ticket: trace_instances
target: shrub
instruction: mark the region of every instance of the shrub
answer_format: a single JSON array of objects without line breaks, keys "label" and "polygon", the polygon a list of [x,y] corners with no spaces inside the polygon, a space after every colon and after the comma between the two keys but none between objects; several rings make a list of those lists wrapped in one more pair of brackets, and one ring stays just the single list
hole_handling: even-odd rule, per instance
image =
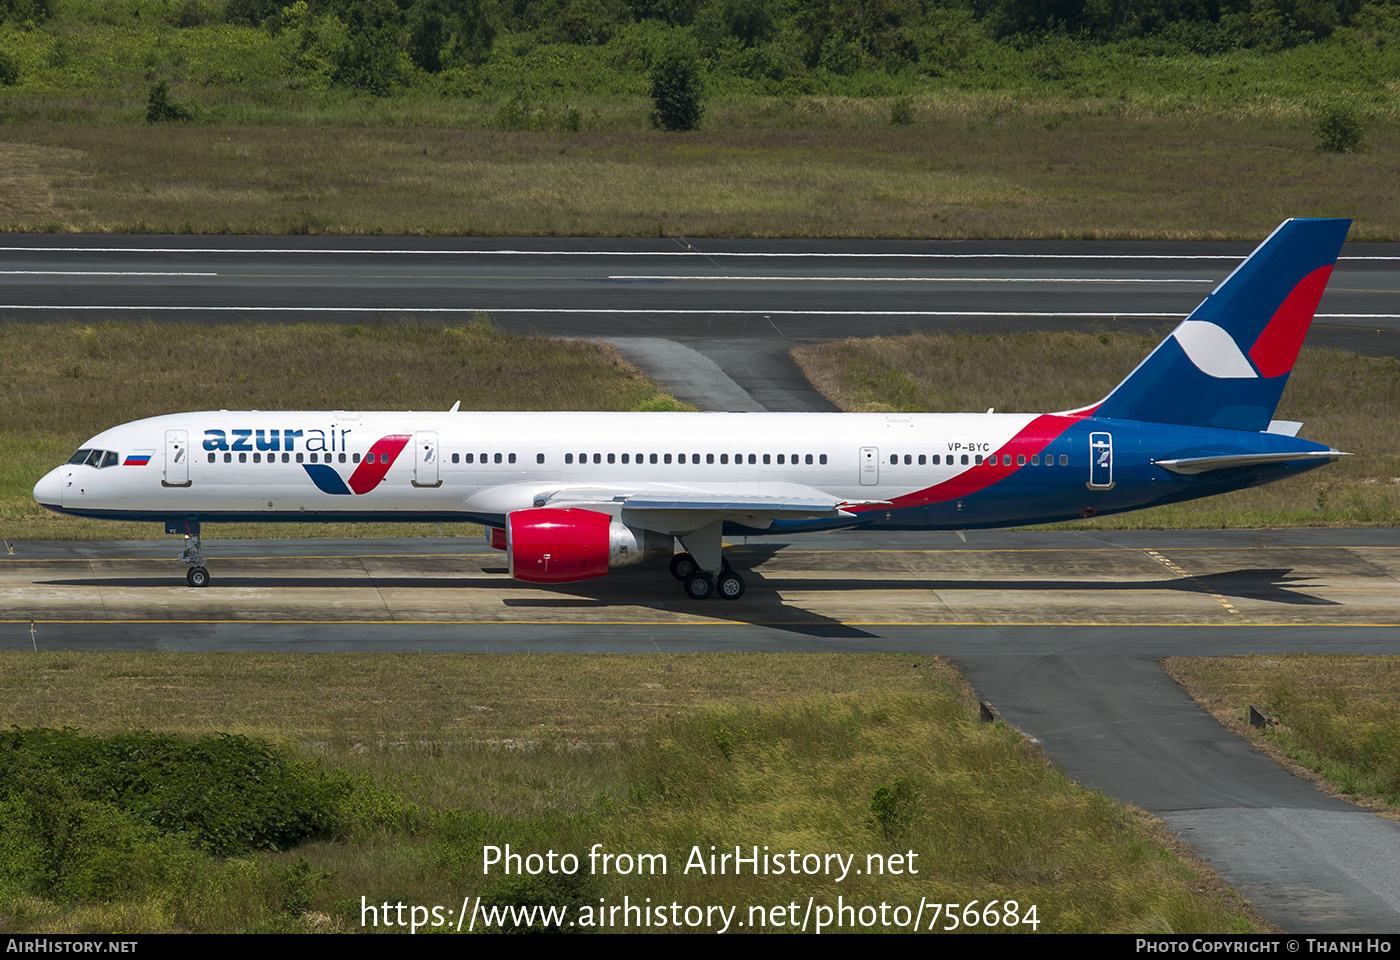
[{"label": "shrub", "polygon": [[161,80],[151,86],[148,95],[146,121],[151,124],[166,122],[187,122],[192,119],[193,115],[189,108],[169,97],[168,85],[165,80]]},{"label": "shrub", "polygon": [[650,71],[651,97],[654,105],[653,122],[655,126],[672,131],[686,131],[695,129],[699,126],[704,110],[702,99],[703,87],[699,54],[692,41],[673,40],[653,60]]},{"label": "shrub", "polygon": [[890,123],[894,126],[910,125],[914,122],[912,98],[906,96],[895,98],[892,102],[890,108]]},{"label": "shrub", "polygon": [[1365,152],[1370,148],[1366,138],[1364,120],[1353,105],[1345,103],[1334,103],[1323,107],[1319,112],[1315,132],[1319,139],[1319,149],[1330,152],[1345,153]]},{"label": "shrub", "polygon": [[19,65],[12,55],[0,49],[0,86],[13,86],[19,81]]},{"label": "shrub", "polygon": [[[105,803],[164,834],[186,837],[193,846],[219,856],[255,849],[281,849],[336,828],[349,785],[311,765],[283,757],[267,743],[239,736],[217,735],[186,743],[178,738],[146,732],[105,738],[82,737],[72,730],[12,730],[0,733],[0,800],[25,797],[28,783],[60,777],[74,804]],[[31,809],[44,810],[53,805],[47,801],[31,804]]]}]

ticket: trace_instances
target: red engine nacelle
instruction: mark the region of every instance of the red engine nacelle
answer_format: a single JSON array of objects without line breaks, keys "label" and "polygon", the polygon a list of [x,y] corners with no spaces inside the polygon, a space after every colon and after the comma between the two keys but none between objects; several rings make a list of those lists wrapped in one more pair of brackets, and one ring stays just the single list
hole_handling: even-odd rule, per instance
[{"label": "red engine nacelle", "polygon": [[570,582],[607,575],[610,568],[638,562],[648,555],[669,555],[673,547],[672,537],[648,531],[635,530],[605,514],[585,509],[541,507],[515,511],[507,515],[505,533],[510,575],[521,581],[543,583]]}]

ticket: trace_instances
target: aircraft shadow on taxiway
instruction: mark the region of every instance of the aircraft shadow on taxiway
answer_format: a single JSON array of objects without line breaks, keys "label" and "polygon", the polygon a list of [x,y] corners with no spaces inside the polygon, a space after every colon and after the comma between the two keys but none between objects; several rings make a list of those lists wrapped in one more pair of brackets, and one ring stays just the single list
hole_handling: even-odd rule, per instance
[{"label": "aircraft shadow on taxiway", "polygon": [[[296,577],[296,589],[462,589],[518,592],[522,587],[549,592],[547,597],[502,597],[502,605],[513,610],[546,609],[605,610],[612,607],[657,608],[824,637],[867,637],[869,633],[805,609],[782,597],[780,592],[810,591],[831,594],[870,591],[987,591],[1014,594],[1029,592],[1071,592],[1108,595],[1116,592],[1167,591],[1201,595],[1216,595],[1291,605],[1336,606],[1339,602],[1298,591],[1297,587],[1316,578],[1292,575],[1292,568],[1253,568],[1158,580],[966,579],[905,577],[848,579],[837,575],[767,580],[759,569],[786,545],[753,545],[729,554],[733,567],[745,577],[748,588],[744,597],[735,603],[722,600],[690,601],[680,594],[680,585],[661,568],[626,569],[601,579],[530,587],[507,577],[507,568],[495,566],[480,568],[485,577],[366,574],[362,569],[353,576]],[[50,586],[149,587],[168,584],[177,589],[190,589],[166,576],[92,578],[43,580]],[[265,574],[219,574],[210,588],[272,588],[290,581],[270,570]]]}]

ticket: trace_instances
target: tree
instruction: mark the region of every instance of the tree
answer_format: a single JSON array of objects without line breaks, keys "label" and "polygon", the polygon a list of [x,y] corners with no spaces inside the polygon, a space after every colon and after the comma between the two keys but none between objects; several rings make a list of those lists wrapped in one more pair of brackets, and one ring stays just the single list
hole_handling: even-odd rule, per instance
[{"label": "tree", "polygon": [[653,59],[650,71],[651,95],[654,105],[653,124],[663,129],[675,131],[693,130],[699,126],[704,110],[702,100],[703,88],[700,57],[693,41],[687,37],[684,41],[676,40],[670,43]]}]

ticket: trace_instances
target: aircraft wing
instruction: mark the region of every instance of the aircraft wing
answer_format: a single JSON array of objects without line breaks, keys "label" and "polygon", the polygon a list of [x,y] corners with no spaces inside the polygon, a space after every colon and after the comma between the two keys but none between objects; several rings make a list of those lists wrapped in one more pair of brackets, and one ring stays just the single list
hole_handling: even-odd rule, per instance
[{"label": "aircraft wing", "polygon": [[1299,461],[1330,460],[1351,455],[1334,449],[1324,451],[1286,452],[1198,457],[1155,461],[1156,465],[1178,474],[1193,475],[1219,470]]},{"label": "aircraft wing", "polygon": [[787,483],[745,485],[756,489],[707,490],[702,488],[649,488],[606,496],[596,488],[556,490],[547,499],[548,506],[622,510],[641,519],[685,513],[695,515],[700,514],[711,520],[745,520],[802,519],[850,516],[847,507],[888,503],[883,500],[850,500],[809,487]]}]

